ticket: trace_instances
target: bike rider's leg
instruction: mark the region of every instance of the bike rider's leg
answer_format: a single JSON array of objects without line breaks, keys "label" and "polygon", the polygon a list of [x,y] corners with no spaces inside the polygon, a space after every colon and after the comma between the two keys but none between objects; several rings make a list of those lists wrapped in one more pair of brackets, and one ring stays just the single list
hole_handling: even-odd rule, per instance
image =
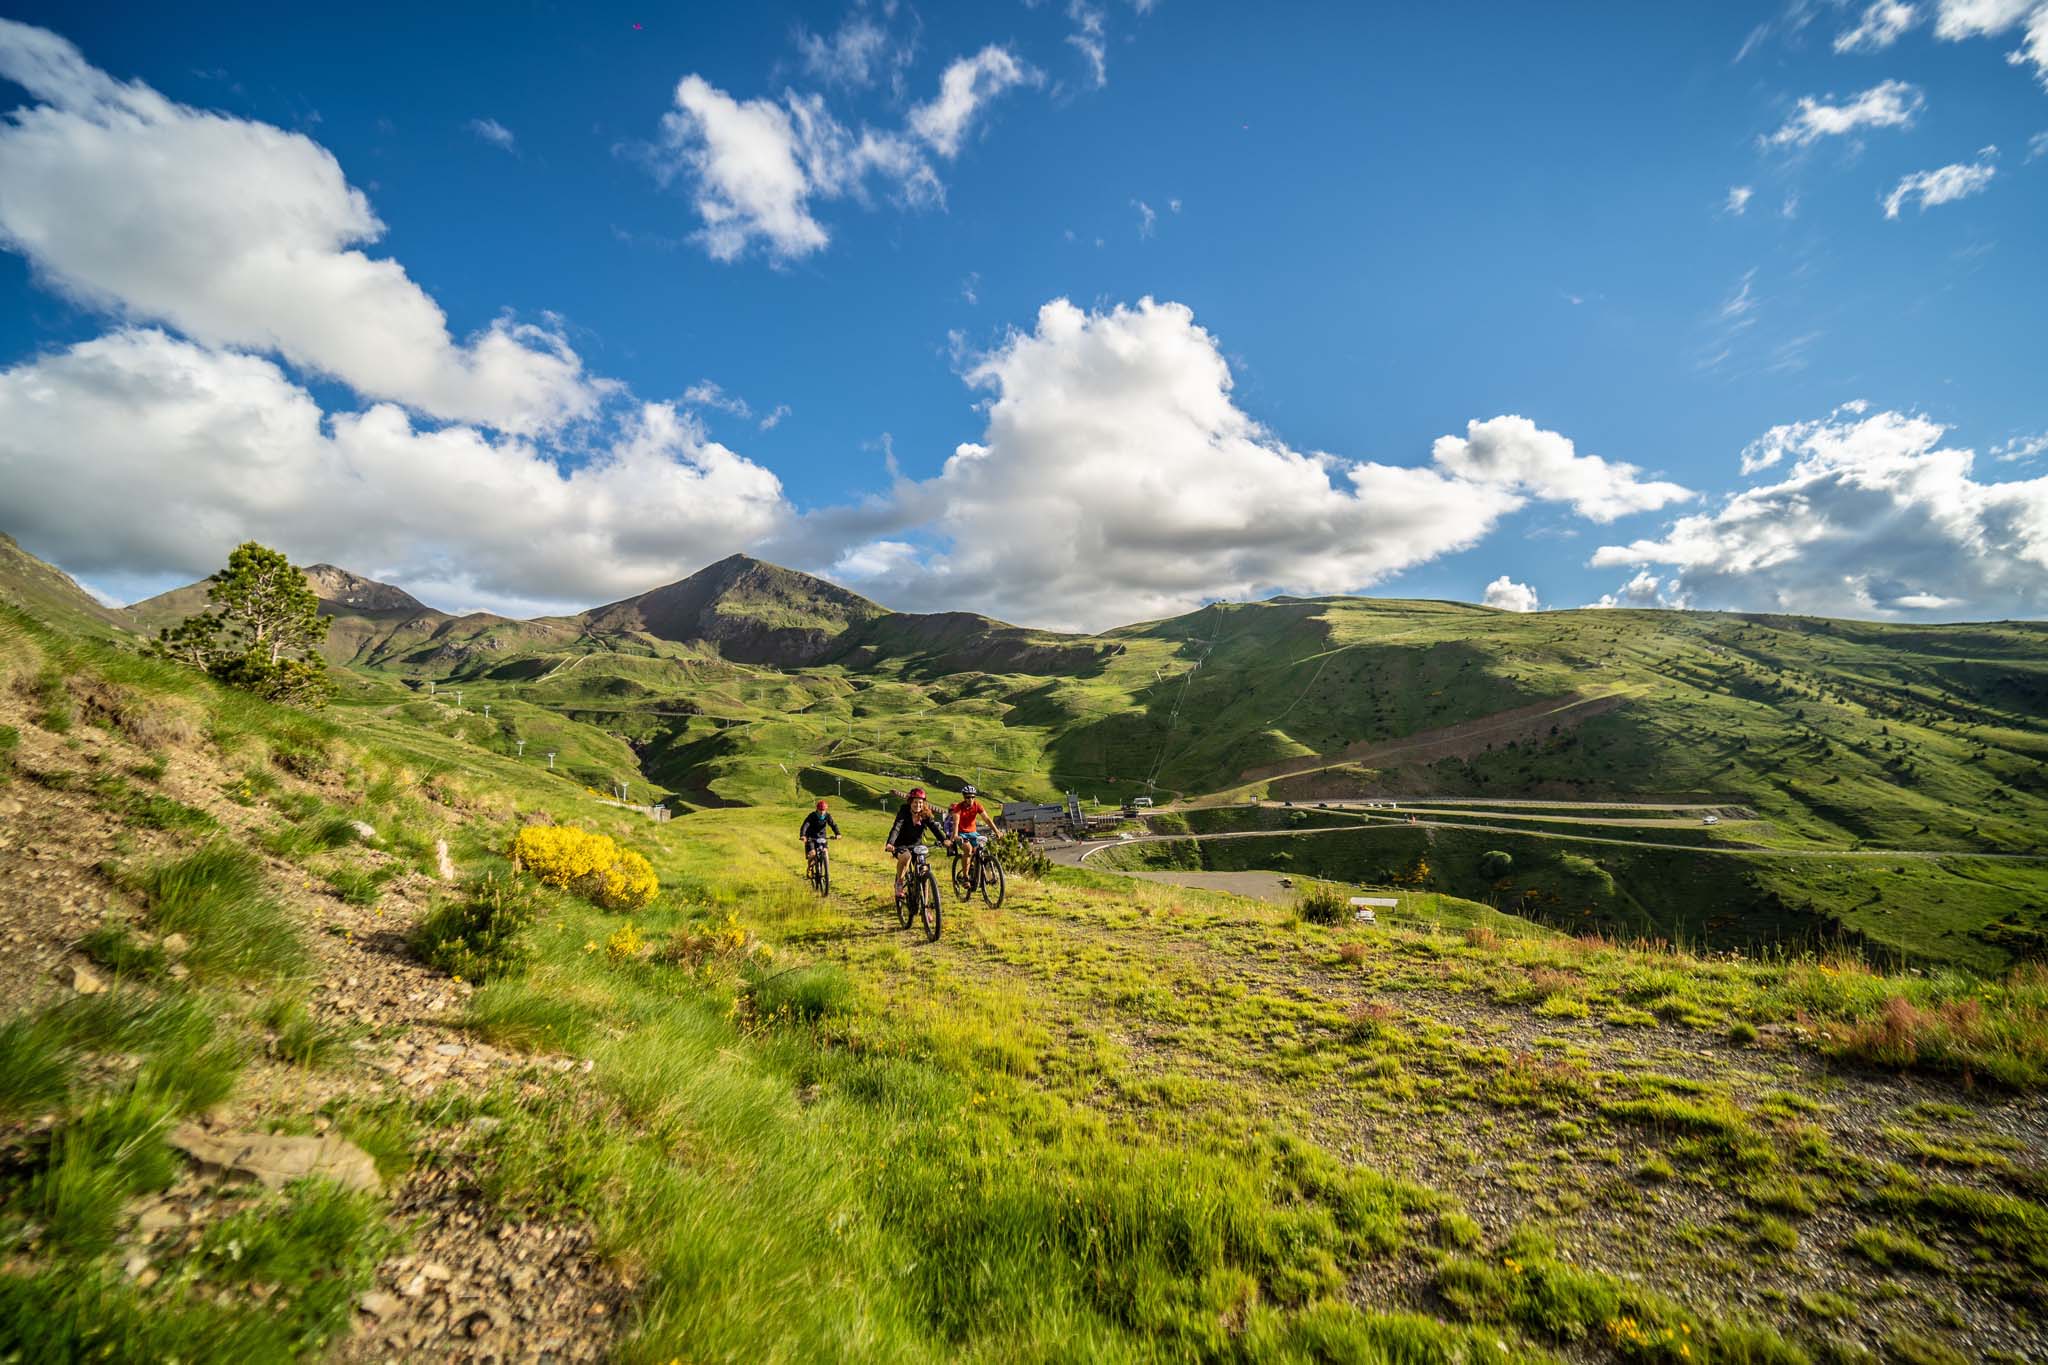
[{"label": "bike rider's leg", "polygon": [[908,847],[899,848],[896,855],[895,897],[898,902],[904,900],[906,880],[911,858]]}]

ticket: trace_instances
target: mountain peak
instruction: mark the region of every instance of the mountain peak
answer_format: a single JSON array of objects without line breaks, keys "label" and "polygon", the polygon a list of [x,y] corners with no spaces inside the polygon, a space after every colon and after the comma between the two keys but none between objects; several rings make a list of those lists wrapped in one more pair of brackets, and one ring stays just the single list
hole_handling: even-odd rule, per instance
[{"label": "mountain peak", "polygon": [[323,602],[367,612],[420,612],[431,610],[400,588],[370,579],[330,564],[322,563],[305,567],[303,571],[309,586]]},{"label": "mountain peak", "polygon": [[594,609],[577,618],[586,630],[598,633],[622,631],[643,633],[673,642],[708,642],[735,661],[783,664],[814,661],[852,626],[889,614],[883,606],[820,578],[736,553],[681,579],[637,596]]}]

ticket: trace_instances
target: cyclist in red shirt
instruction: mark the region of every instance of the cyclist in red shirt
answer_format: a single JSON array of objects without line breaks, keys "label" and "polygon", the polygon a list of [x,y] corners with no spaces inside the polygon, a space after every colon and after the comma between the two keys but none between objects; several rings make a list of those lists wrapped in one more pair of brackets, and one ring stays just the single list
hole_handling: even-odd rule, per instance
[{"label": "cyclist in red shirt", "polygon": [[[970,784],[962,787],[961,800],[948,809],[948,818],[957,841],[971,848],[976,856],[990,834],[1000,832],[996,820],[978,800],[978,790]],[[988,827],[986,832],[980,826],[985,819]]]}]

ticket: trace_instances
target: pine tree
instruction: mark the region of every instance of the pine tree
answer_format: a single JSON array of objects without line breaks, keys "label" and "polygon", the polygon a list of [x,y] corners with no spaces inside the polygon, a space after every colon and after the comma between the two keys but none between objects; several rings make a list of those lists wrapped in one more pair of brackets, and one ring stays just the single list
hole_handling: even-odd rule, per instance
[{"label": "pine tree", "polygon": [[234,549],[224,570],[210,577],[209,610],[161,631],[154,653],[201,669],[225,683],[280,703],[319,706],[330,697],[334,688],[318,650],[332,623],[318,614],[319,601],[300,571],[281,553],[251,541]]}]

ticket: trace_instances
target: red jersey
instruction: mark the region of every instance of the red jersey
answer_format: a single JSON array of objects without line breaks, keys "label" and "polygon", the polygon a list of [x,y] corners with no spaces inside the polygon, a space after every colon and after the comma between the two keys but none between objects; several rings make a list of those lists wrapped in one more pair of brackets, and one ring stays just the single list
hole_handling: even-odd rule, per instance
[{"label": "red jersey", "polygon": [[984,807],[976,800],[968,800],[957,803],[949,809],[949,814],[953,817],[955,832],[959,834],[973,833],[978,820],[987,813]]}]

